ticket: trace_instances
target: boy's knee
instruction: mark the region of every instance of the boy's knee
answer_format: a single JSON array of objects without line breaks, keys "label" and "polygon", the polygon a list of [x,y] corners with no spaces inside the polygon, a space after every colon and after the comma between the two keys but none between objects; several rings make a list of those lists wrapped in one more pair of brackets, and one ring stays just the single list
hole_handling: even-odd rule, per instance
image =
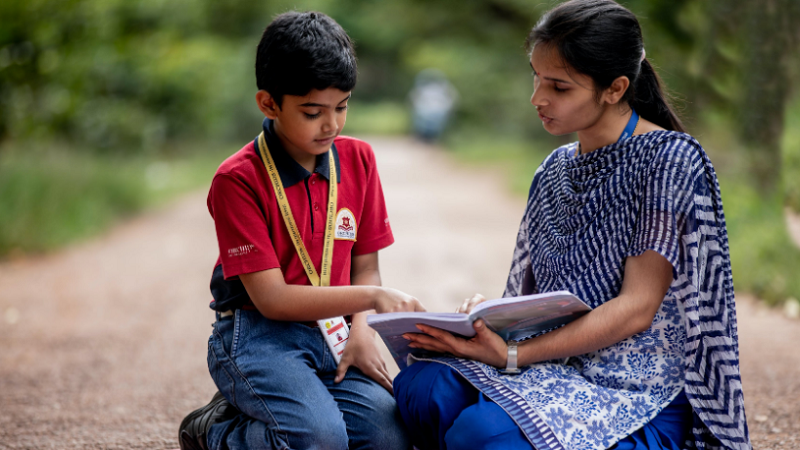
[{"label": "boy's knee", "polygon": [[411,447],[407,432],[394,399],[389,395],[373,404],[369,417],[360,418],[357,424],[350,424],[352,431],[350,438],[350,450],[365,449],[406,450]]},{"label": "boy's knee", "polygon": [[345,424],[341,417],[334,415],[334,417],[316,418],[309,417],[302,428],[293,433],[289,434],[288,439],[290,448],[297,449],[318,449],[347,450],[349,438]]}]

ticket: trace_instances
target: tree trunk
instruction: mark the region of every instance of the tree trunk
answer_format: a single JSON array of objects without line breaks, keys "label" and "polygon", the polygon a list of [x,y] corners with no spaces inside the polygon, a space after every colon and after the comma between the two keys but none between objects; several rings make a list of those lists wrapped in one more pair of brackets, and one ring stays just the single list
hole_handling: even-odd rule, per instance
[{"label": "tree trunk", "polygon": [[740,131],[743,142],[749,151],[754,181],[761,192],[765,194],[779,193],[781,188],[781,144],[786,106],[790,91],[789,67],[788,61],[793,43],[791,21],[796,6],[792,4],[795,0],[765,0],[758,2],[746,0],[748,12],[744,29],[746,40],[746,56],[743,68],[745,72],[745,90],[739,110]]}]

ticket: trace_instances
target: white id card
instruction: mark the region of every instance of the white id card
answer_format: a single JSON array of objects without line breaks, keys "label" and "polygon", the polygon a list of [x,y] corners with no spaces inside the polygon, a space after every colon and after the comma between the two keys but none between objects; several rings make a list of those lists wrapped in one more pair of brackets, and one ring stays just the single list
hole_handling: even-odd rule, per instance
[{"label": "white id card", "polygon": [[340,317],[331,318],[317,321],[319,327],[334,357],[338,366],[349,336],[349,329],[343,317],[339,316]]}]

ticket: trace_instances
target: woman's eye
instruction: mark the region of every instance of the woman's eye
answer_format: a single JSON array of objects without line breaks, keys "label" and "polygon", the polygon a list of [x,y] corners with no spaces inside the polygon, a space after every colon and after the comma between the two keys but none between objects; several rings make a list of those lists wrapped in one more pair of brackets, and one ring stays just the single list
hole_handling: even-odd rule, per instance
[{"label": "woman's eye", "polygon": [[312,114],[306,113],[303,114],[309,119],[313,119],[317,118],[322,114],[320,113]]},{"label": "woman's eye", "polygon": [[554,85],[554,90],[557,92],[564,92],[568,89],[564,89],[560,88],[556,85],[555,87]]}]

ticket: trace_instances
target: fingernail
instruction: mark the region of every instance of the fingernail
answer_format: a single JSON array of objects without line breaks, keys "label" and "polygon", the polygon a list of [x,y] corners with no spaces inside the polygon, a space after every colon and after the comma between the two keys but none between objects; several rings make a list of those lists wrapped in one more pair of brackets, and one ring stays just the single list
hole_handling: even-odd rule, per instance
[{"label": "fingernail", "polygon": [[407,340],[411,340],[411,338],[407,335],[403,334],[405,335],[402,335],[403,338]]}]

